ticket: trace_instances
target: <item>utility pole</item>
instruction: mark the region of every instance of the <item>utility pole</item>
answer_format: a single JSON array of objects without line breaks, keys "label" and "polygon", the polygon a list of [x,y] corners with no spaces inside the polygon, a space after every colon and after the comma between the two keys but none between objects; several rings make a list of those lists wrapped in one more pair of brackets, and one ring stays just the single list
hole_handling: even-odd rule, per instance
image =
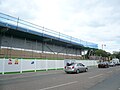
[{"label": "utility pole", "polygon": [[102,49],[103,51],[105,46],[106,48],[106,44],[102,44]]}]

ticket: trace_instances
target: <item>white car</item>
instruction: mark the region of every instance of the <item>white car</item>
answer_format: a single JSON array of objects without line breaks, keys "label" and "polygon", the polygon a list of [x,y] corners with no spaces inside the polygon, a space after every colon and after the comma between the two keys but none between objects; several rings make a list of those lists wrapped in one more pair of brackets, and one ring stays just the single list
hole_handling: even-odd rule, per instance
[{"label": "white car", "polygon": [[115,66],[115,63],[114,62],[109,62],[109,66],[113,66],[111,67]]},{"label": "white car", "polygon": [[88,67],[84,65],[81,63],[73,63],[69,64],[69,62],[64,68],[65,72],[68,73],[77,73],[77,74],[81,72],[87,72],[88,71]]}]

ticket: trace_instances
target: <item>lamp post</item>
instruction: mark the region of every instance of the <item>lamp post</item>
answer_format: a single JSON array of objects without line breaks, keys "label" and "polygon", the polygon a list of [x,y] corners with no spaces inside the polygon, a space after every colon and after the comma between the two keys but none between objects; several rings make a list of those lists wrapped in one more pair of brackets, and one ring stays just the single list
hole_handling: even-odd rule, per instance
[{"label": "lamp post", "polygon": [[103,50],[105,46],[106,48],[106,44],[102,44],[102,50]]}]

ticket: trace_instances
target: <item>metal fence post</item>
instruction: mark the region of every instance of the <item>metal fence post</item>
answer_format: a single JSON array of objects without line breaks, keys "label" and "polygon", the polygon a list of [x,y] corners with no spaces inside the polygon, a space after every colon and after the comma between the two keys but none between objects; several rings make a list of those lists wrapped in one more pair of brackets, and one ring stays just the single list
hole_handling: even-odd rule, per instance
[{"label": "metal fence post", "polygon": [[5,64],[4,66],[5,62],[5,57],[3,60],[3,69],[2,73],[3,75],[5,73],[4,69],[5,71]]},{"label": "metal fence post", "polygon": [[36,58],[35,60],[35,73],[36,71]]},{"label": "metal fence post", "polygon": [[46,71],[48,71],[48,60],[46,58]]},{"label": "metal fence post", "polygon": [[22,73],[22,59],[21,57],[21,62],[20,69],[20,73]]},{"label": "metal fence post", "polygon": [[57,71],[57,60],[55,60],[55,67]]}]

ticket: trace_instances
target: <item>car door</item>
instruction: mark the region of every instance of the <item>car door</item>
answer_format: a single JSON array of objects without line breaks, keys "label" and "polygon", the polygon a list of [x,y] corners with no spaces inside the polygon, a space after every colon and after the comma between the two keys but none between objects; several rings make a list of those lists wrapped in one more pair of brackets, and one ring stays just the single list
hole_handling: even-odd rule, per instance
[{"label": "car door", "polygon": [[85,65],[82,64],[83,68],[83,71],[86,71],[86,69]]},{"label": "car door", "polygon": [[79,69],[81,68],[79,62],[77,65],[77,69],[81,70]]},{"label": "car door", "polygon": [[81,71],[85,71],[84,66],[82,63],[79,63]]}]

